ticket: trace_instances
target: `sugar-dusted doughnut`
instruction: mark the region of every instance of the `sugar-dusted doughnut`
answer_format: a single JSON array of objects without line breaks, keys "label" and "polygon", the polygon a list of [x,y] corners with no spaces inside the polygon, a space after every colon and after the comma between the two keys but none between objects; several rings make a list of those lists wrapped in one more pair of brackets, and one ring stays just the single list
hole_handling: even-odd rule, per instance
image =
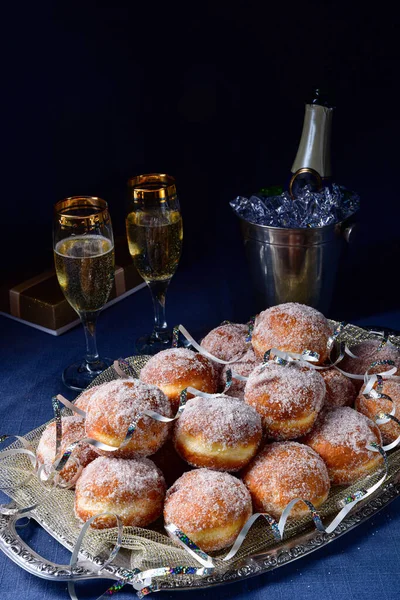
[{"label": "sugar-dusted doughnut", "polygon": [[205,336],[201,342],[202,347],[214,356],[222,360],[229,361],[244,354],[251,343],[246,341],[248,334],[248,326],[244,324],[230,323],[226,323],[213,329]]},{"label": "sugar-dusted doughnut", "polygon": [[290,302],[271,307],[257,315],[252,336],[252,344],[256,354],[261,358],[267,350],[272,348],[301,354],[306,349],[320,354],[320,365],[328,358],[328,340],[331,334],[331,328],[327,320],[322,313],[309,306]]},{"label": "sugar-dusted doughnut", "polygon": [[257,451],[262,435],[262,429],[261,418],[255,409],[240,400],[223,395],[211,398],[194,397],[188,401],[182,414],[175,424],[173,438],[176,450],[189,464],[198,467],[206,467],[217,470],[230,471],[238,471],[248,463]]},{"label": "sugar-dusted doughnut", "polygon": [[[291,441],[285,442],[276,442],[265,446],[262,452],[258,454],[248,466],[243,474],[243,479],[251,494],[255,511],[268,513],[278,519],[288,503],[296,497],[310,501],[317,508],[322,505],[329,495],[330,483],[327,468],[321,457],[311,448],[303,444]],[[290,517],[302,517],[310,511],[304,503],[298,502],[291,510]]]},{"label": "sugar-dusted doughnut", "polygon": [[105,444],[118,448],[124,442],[130,424],[139,420],[132,438],[127,444],[117,451],[109,451],[97,450],[101,454],[105,452],[115,457],[134,458],[141,456],[148,456],[156,452],[167,439],[170,428],[169,424],[157,421],[148,416],[140,417],[144,410],[151,410],[166,417],[172,417],[172,410],[168,399],[160,389],[136,379],[119,379],[98,386],[88,402],[85,423],[85,427],[87,436]]},{"label": "sugar-dusted doughnut", "polygon": [[204,356],[200,354],[184,348],[172,348],[160,352],[153,356],[141,370],[140,375],[140,379],[144,382],[154,385],[161,389],[169,399],[175,413],[179,405],[180,394],[183,389],[189,386],[196,388],[198,390],[210,393],[216,393],[218,389],[218,383],[214,369],[211,361]]},{"label": "sugar-dusted doughnut", "polygon": [[[253,348],[251,346],[244,355],[239,360],[224,367],[222,373],[222,382],[221,380],[222,387],[225,387],[228,369],[230,369],[236,373],[243,376],[248,377],[257,365],[261,363],[261,359],[255,355]],[[244,399],[244,392],[246,381],[233,378],[232,383],[228,390],[225,393],[230,396],[237,398]]]},{"label": "sugar-dusted doughnut", "polygon": [[[355,408],[360,412],[374,421],[378,413],[382,412],[387,413],[391,413],[392,409],[395,408],[395,416],[400,420],[400,382],[388,379],[382,381],[382,393],[390,397],[392,401],[382,398],[365,398],[363,394],[365,387],[364,385],[355,401]],[[384,444],[389,444],[395,440],[400,434],[400,426],[391,419],[386,423],[378,424]]]},{"label": "sugar-dusted doughnut", "polygon": [[244,483],[230,474],[201,468],[189,471],[179,478],[167,492],[164,508],[164,517],[166,524],[173,524],[178,527],[206,552],[219,550],[233,544],[241,529],[252,513],[251,497]]},{"label": "sugar-dusted doughnut", "polygon": [[[343,359],[337,366],[342,370],[352,374],[363,375],[368,371],[369,374],[381,373],[391,369],[393,365],[378,365],[371,367],[372,363],[383,360],[390,360],[394,362],[400,374],[400,349],[393,345],[388,343],[379,349],[381,341],[377,339],[367,339],[363,341],[351,346],[351,352],[357,357],[356,359],[346,353]],[[358,392],[363,385],[363,381],[354,379],[353,382]]]},{"label": "sugar-dusted doughnut", "polygon": [[332,408],[336,406],[353,406],[355,399],[357,395],[357,391],[351,379],[350,379],[336,369],[332,368],[327,370],[321,370],[320,372],[325,382],[326,387],[325,406],[327,408]]},{"label": "sugar-dusted doughnut", "polygon": [[350,484],[372,472],[384,462],[380,453],[369,450],[365,447],[373,442],[381,445],[381,435],[378,427],[374,422],[350,407],[337,407],[326,411],[321,414],[314,428],[302,441],[316,451],[322,458],[327,466],[331,482],[335,484]]},{"label": "sugar-dusted doughnut", "polygon": [[294,439],[309,432],[313,426],[323,405],[326,391],[325,383],[322,377],[317,371],[306,368],[301,368],[295,363],[289,363],[286,367],[271,361],[266,364],[259,365],[251,373],[245,387],[245,402],[254,407],[261,415],[264,428],[267,436],[276,440]]},{"label": "sugar-dusted doughnut", "polygon": [[[97,514],[104,512],[114,513],[120,517],[122,524],[128,526],[145,527],[161,515],[166,488],[164,478],[161,472],[151,460],[145,458],[139,459],[123,459],[104,457],[98,457],[84,469],[82,474],[77,483],[75,493],[75,516],[85,522]],[[91,526],[100,529],[116,526],[116,520],[111,514],[100,517],[93,522]]]},{"label": "sugar-dusted doughnut", "polygon": [[[45,474],[49,474],[52,465],[56,458],[56,422],[54,421],[47,425],[40,438],[37,450],[37,458],[39,463],[43,465]],[[94,449],[90,444],[83,442],[76,447],[73,451],[70,458],[60,472],[60,476],[65,483],[69,482],[76,476],[78,469],[78,464],[74,459],[78,460],[80,465],[85,467],[98,456]],[[66,416],[62,418],[62,436],[60,449],[57,458],[61,458],[68,447],[73,443],[86,437],[85,433],[84,422],[79,416]]]}]

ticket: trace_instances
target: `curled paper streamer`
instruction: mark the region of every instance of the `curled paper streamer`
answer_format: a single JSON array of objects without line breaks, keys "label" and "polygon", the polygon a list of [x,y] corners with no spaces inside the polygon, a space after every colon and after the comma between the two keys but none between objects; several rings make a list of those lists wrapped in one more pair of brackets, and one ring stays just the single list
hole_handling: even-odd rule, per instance
[{"label": "curled paper streamer", "polygon": [[[116,360],[115,360],[113,364],[113,367],[117,374],[119,378],[124,379],[130,379],[135,375],[135,371],[134,370],[127,360],[123,359],[124,358],[120,358]],[[126,372],[127,370],[128,374]],[[122,369],[124,368],[125,370]]]},{"label": "curled paper streamer", "polygon": [[332,350],[340,335],[343,331],[347,325],[347,323],[343,321],[338,324],[338,325],[334,330],[332,334],[328,339],[327,343],[327,347],[329,352]]},{"label": "curled paper streamer", "polygon": [[[378,425],[387,423],[391,420],[400,426],[400,420],[395,415],[396,410],[392,398],[386,394],[382,393],[383,385],[383,376],[379,374],[375,374],[370,376],[365,386],[363,396],[367,399],[384,399],[390,401],[393,405],[389,414],[382,411],[378,412],[375,416],[375,421]],[[392,442],[387,445],[383,446],[384,451],[388,451],[400,444],[400,433],[399,436]]]},{"label": "curled paper streamer", "polygon": [[246,342],[251,342],[254,328],[256,316],[252,316],[254,317],[251,317],[247,324],[248,324],[248,334],[246,338]]},{"label": "curled paper streamer", "polygon": [[58,395],[54,397],[56,399],[66,407],[68,408],[75,413],[83,418],[85,418],[87,413],[83,410],[79,408],[73,403],[68,400],[65,398],[60,394],[58,394]]},{"label": "curled paper streamer", "polygon": [[238,361],[242,357],[244,353],[241,354],[228,361],[223,360],[216,357],[209,352],[200,345],[194,339],[183,325],[179,325],[177,328],[197,351],[211,360],[220,364],[225,365],[231,364]]},{"label": "curled paper streamer", "polygon": [[315,352],[309,350],[305,350],[300,354],[286,351],[282,351],[276,348],[273,348],[266,351],[263,358],[263,363],[266,365],[269,361],[272,353],[273,357],[273,360],[279,364],[285,366],[291,363],[296,362],[304,366],[310,366],[306,363],[313,363],[319,361],[319,354]]},{"label": "curled paper streamer", "polygon": [[203,551],[180,529],[174,524],[170,523],[165,526],[165,528],[170,535],[194,558],[207,569],[212,569],[214,565],[212,558]]},{"label": "curled paper streamer", "polygon": [[[122,545],[122,534],[123,530],[122,523],[118,515],[108,512],[103,512],[90,518],[83,526],[73,550],[69,564],[72,570],[81,567],[93,569],[93,563],[86,561],[78,561],[79,552],[84,538],[89,527],[93,521],[102,516],[111,516],[115,517],[117,525],[117,541],[108,558],[104,563],[94,574],[100,574],[114,561]],[[147,579],[143,581],[137,579],[136,576],[139,570],[134,570],[127,573],[126,578],[120,580],[108,588],[97,600],[101,600],[102,598],[109,597],[129,583],[137,590],[141,590],[151,584],[151,580]],[[78,600],[75,588],[75,583],[71,579],[68,583],[68,590],[71,600]]]}]

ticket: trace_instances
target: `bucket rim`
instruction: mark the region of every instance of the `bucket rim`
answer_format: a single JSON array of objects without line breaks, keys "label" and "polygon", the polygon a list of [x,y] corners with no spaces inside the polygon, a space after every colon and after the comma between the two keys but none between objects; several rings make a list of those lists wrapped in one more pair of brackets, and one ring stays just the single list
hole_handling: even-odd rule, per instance
[{"label": "bucket rim", "polygon": [[351,220],[358,213],[360,209],[358,209],[341,221],[323,226],[319,227],[301,227],[297,228],[283,227],[278,227],[270,225],[263,225],[251,222],[245,219],[236,213],[232,207],[232,211],[238,219],[250,226],[257,227],[264,230],[273,230],[279,232],[285,232],[289,231],[303,233],[309,231],[315,231],[322,232],[339,227]]}]

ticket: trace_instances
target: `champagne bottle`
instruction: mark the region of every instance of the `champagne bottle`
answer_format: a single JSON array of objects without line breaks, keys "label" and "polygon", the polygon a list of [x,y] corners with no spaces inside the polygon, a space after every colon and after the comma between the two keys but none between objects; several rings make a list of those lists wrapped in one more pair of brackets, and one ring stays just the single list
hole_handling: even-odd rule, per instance
[{"label": "champagne bottle", "polygon": [[327,97],[318,87],[308,104],[306,102],[302,133],[296,156],[291,169],[291,178],[288,186],[291,197],[296,198],[302,191],[306,185],[313,191],[320,191],[324,187],[330,185],[331,179],[331,128],[333,108],[329,103]]}]

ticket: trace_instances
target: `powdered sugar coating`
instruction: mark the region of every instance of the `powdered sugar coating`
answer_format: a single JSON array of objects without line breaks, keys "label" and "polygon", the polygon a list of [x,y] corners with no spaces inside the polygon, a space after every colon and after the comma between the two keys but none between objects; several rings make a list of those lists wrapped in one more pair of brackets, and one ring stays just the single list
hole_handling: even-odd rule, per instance
[{"label": "powdered sugar coating", "polygon": [[[58,457],[62,456],[66,450],[71,444],[84,438],[85,434],[84,421],[79,416],[67,416],[62,418],[62,436],[60,449]],[[40,463],[50,468],[56,457],[56,422],[52,422],[44,430],[38,444],[37,451],[37,457]],[[84,467],[96,458],[97,454],[92,446],[87,443],[82,443],[74,449],[69,460],[64,468],[60,472],[61,477],[66,481],[70,481],[77,471],[77,464],[72,458],[78,459],[80,464]]]},{"label": "powdered sugar coating", "polygon": [[[155,386],[149,385],[137,379],[129,380],[116,380],[102,384],[91,397],[87,407],[87,414],[85,424],[86,432],[88,436],[113,446],[118,447],[125,439],[129,426],[132,422],[137,421],[144,410],[151,410],[169,418],[173,414],[167,397]],[[169,425],[155,420],[148,416],[143,416],[138,423],[135,431],[129,443],[120,450],[112,453],[115,458],[121,456],[128,457],[147,456],[154,453],[160,448],[167,438],[169,430]]]},{"label": "powdered sugar coating", "polygon": [[210,393],[216,393],[218,389],[218,375],[211,361],[204,356],[200,354],[184,348],[173,348],[160,352],[151,358],[147,364],[141,369],[140,376],[141,380],[154,385],[162,389],[169,399],[175,413],[179,405],[179,399],[181,391],[185,388],[191,386],[198,390]]},{"label": "powdered sugar coating", "polygon": [[82,410],[86,412],[87,408],[88,405],[91,398],[98,388],[100,386],[94,386],[94,387],[84,390],[78,397],[74,402],[74,405]]},{"label": "powdered sugar coating", "polygon": [[[400,419],[400,382],[389,379],[383,380],[382,389],[382,393],[390,397],[392,401],[382,398],[365,398],[363,394],[365,386],[363,386],[356,400],[355,407],[357,410],[372,420],[375,420],[377,414],[382,411],[387,414],[391,413],[394,407],[396,418]],[[396,440],[400,433],[400,426],[391,419],[389,422],[380,424],[378,426],[380,430],[384,444],[388,444]]]},{"label": "powdered sugar coating", "polygon": [[255,439],[260,441],[262,433],[261,418],[255,409],[239,400],[223,395],[211,398],[194,397],[188,401],[181,416],[175,425],[174,436],[182,432],[201,438],[203,444],[209,445],[218,444],[222,449],[233,448],[241,444],[245,444]]},{"label": "powdered sugar coating", "polygon": [[[255,367],[261,363],[261,359],[255,355],[253,348],[251,346],[244,355],[237,361],[223,368],[222,381],[223,387],[226,382],[226,375],[228,368],[229,368],[240,375],[247,377],[251,374]],[[246,381],[242,381],[234,378],[230,387],[225,393],[230,396],[244,400],[244,392]]]},{"label": "powdered sugar coating", "polygon": [[315,439],[322,438],[333,447],[345,446],[356,453],[360,449],[364,450],[365,446],[373,442],[380,442],[380,436],[376,435],[377,426],[371,420],[349,407],[338,407],[330,410],[324,411],[317,423],[313,432],[309,435],[308,439]]},{"label": "powdered sugar coating", "polygon": [[346,406],[353,406],[357,394],[357,390],[351,380],[336,369],[332,368],[325,371],[320,372],[325,382],[326,388],[325,407]]},{"label": "powdered sugar coating", "polygon": [[257,315],[253,332],[252,343],[255,351],[258,356],[262,357],[267,350],[273,348],[302,354],[303,349],[317,352],[320,356],[320,363],[324,362],[328,355],[327,343],[332,330],[326,318],[317,310],[309,306],[297,303],[284,303],[270,308]]},{"label": "powdered sugar coating", "polygon": [[[252,514],[251,497],[243,482],[228,473],[219,472],[206,469],[196,469],[181,476],[167,492],[164,508],[164,518],[166,523],[172,523],[179,527],[206,551],[216,550],[226,547],[233,542],[243,525]],[[207,546],[201,544],[202,539],[197,534],[207,533]],[[210,539],[213,529],[217,535],[216,539]]]},{"label": "powdered sugar coating", "polygon": [[165,482],[161,472],[152,461],[146,458],[136,459],[121,459],[102,456],[96,458],[83,472],[76,489],[76,493],[83,497],[94,500],[104,495],[117,506],[121,503],[129,500],[133,501],[149,496],[153,491],[160,492],[165,488]]},{"label": "powdered sugar coating", "polygon": [[304,369],[293,363],[286,366],[271,362],[257,366],[250,375],[245,387],[245,402],[254,407],[261,415],[267,435],[276,439],[294,439],[308,432],[313,425],[317,416],[323,405],[326,391],[324,380],[317,371],[310,369]]},{"label": "powdered sugar coating", "polygon": [[172,348],[160,352],[153,356],[140,372],[140,380],[152,382],[155,378],[161,385],[173,382],[178,383],[187,379],[189,374],[212,376],[212,366],[209,360],[200,354],[185,348]]},{"label": "powdered sugar coating", "polygon": [[381,444],[381,437],[379,429],[374,422],[350,407],[338,407],[322,412],[314,428],[302,441],[313,448],[323,459],[327,465],[331,481],[338,484],[350,483],[376,467],[383,460],[380,454],[367,449],[367,445],[374,443]]},{"label": "powdered sugar coating", "polygon": [[[325,464],[319,455],[308,446],[295,442],[276,442],[266,446],[255,458],[248,467],[243,475],[243,479],[251,494],[255,510],[269,513],[276,518],[279,518],[287,504],[294,498],[302,498],[310,501],[318,508],[327,498],[330,487],[329,475]],[[307,513],[308,509],[304,505],[299,503],[292,509],[291,516],[300,516]]]},{"label": "powdered sugar coating", "polygon": [[[132,460],[104,457],[99,457],[85,468],[76,486],[75,499],[75,513],[77,517],[85,521],[96,514],[103,512],[110,512],[119,515],[124,525],[129,525],[143,527],[155,520],[161,513],[166,488],[164,479],[161,472],[152,461],[146,458]],[[105,515],[95,521],[94,526],[99,528],[115,526],[115,519],[110,515]]]},{"label": "powdered sugar coating", "polygon": [[228,323],[215,328],[208,333],[201,342],[201,346],[214,356],[222,360],[229,361],[244,354],[248,348],[251,342],[245,342],[248,335],[248,326],[244,324]]}]

